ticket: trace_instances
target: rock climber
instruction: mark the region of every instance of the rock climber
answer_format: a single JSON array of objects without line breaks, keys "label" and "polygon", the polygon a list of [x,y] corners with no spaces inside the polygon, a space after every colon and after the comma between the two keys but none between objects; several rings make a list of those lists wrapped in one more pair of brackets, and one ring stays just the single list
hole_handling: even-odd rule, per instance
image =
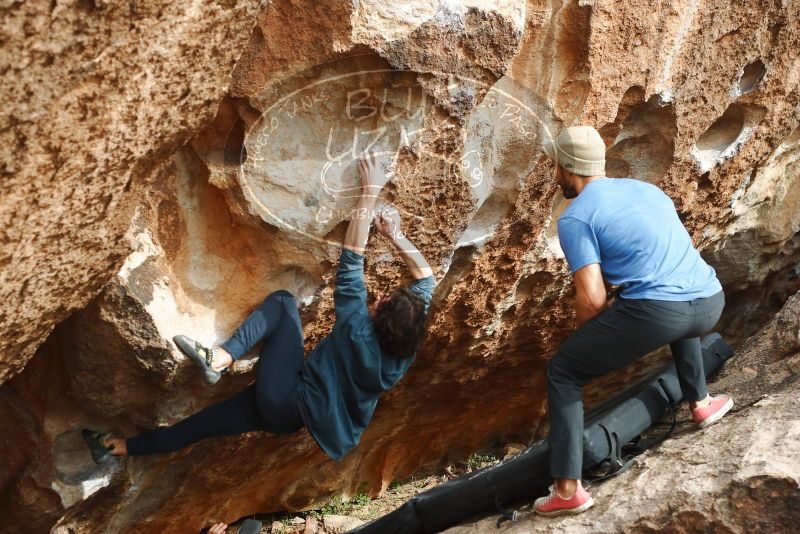
[{"label": "rock climber", "polygon": [[[230,338],[219,346],[209,348],[182,335],[174,337],[177,347],[195,362],[209,385],[215,384],[231,365],[263,340],[255,382],[240,392],[173,425],[126,439],[87,429],[83,433],[95,461],[101,463],[113,456],[142,455],[173,452],[207,437],[233,435],[254,431],[264,431],[276,434],[292,434],[305,426],[327,456],[339,460],[356,446],[372,417],[380,395],[397,384],[411,366],[425,331],[425,320],[435,283],[432,271],[425,258],[400,230],[400,219],[397,209],[374,211],[379,193],[388,180],[386,169],[376,154],[370,152],[359,159],[360,195],[345,235],[333,293],[335,322],[330,333],[304,358],[304,342],[297,301],[287,290],[272,292],[245,320]],[[406,265],[415,281],[386,295],[378,295],[369,306],[364,278],[364,254],[372,221],[379,233],[389,239]]]},{"label": "rock climber", "polygon": [[549,447],[551,476],[555,479],[548,496],[535,500],[535,512],[547,516],[581,513],[593,505],[593,499],[581,484],[583,445],[583,419],[582,386],[592,380],[624,366],[669,343],[684,398],[688,402],[695,425],[702,429],[717,421],[734,406],[728,395],[710,396],[707,391],[699,338],[715,326],[724,308],[724,293],[713,268],[704,262],[679,218],[672,200],[655,185],[629,178],[609,178],[605,176],[605,145],[598,132],[590,126],[573,126],[562,132],[552,144],[551,154],[556,164],[555,178],[565,198],[573,200],[558,219],[558,236],[576,288],[575,307],[579,328],[566,339],[547,366],[547,387],[550,430]]}]

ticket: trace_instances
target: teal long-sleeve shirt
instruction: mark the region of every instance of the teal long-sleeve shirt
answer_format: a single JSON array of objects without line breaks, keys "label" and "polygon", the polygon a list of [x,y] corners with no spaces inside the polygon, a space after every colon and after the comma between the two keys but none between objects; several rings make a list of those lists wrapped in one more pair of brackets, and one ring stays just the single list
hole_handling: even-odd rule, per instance
[{"label": "teal long-sleeve shirt", "polygon": [[[338,461],[357,445],[375,410],[380,394],[392,388],[404,375],[414,361],[414,357],[398,358],[383,354],[367,306],[367,296],[363,268],[364,256],[343,248],[337,273],[334,300],[336,319],[332,331],[310,353],[306,359],[299,391],[300,409],[305,425],[324,452]],[[435,284],[434,276],[413,281],[408,288],[424,300],[427,311]]]}]

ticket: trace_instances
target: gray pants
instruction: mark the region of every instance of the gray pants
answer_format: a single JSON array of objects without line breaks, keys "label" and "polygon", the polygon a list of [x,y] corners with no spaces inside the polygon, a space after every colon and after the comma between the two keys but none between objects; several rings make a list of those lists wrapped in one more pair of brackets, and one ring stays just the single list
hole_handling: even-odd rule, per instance
[{"label": "gray pants", "polygon": [[583,419],[582,386],[591,380],[623,367],[666,344],[670,345],[683,395],[685,401],[694,401],[706,398],[707,392],[701,350],[700,336],[710,331],[718,321],[724,306],[724,295],[721,291],[711,297],[682,302],[627,299],[618,298],[613,305],[579,327],[561,346],[548,365],[548,403],[550,423],[550,473],[554,478],[581,479],[583,455]]}]

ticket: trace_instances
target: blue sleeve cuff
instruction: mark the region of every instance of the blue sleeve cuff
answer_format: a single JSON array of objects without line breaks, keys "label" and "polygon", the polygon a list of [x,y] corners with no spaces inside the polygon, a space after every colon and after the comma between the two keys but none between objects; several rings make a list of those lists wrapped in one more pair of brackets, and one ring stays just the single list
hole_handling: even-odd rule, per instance
[{"label": "blue sleeve cuff", "polygon": [[581,264],[575,267],[570,266],[571,273],[574,274],[579,270],[589,265],[595,264],[599,264],[602,262],[598,261],[589,261],[589,262]]},{"label": "blue sleeve cuff", "polygon": [[346,248],[343,248],[340,257],[339,269],[348,270],[363,269],[364,260],[364,256]]}]

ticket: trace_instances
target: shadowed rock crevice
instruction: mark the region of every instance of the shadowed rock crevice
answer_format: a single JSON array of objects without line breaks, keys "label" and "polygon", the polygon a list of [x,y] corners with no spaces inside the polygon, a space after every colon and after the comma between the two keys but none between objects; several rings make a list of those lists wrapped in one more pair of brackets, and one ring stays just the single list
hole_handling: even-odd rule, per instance
[{"label": "shadowed rock crevice", "polygon": [[235,98],[227,96],[219,103],[217,114],[211,124],[192,139],[191,144],[198,155],[212,171],[237,169],[247,160],[247,154],[244,146],[245,134],[248,128],[260,118],[260,113],[243,98]]},{"label": "shadowed rock crevice", "polygon": [[3,413],[12,417],[5,429],[14,434],[16,444],[0,440],[0,454],[6,458],[14,458],[14,450],[23,443],[29,460],[12,478],[0,481],[8,489],[12,488],[17,491],[4,491],[0,500],[3,532],[47,532],[67,508],[88,499],[108,485],[115,475],[119,475],[119,464],[115,462],[103,467],[96,466],[87,453],[85,444],[79,432],[81,427],[92,424],[108,428],[134,428],[123,418],[106,417],[101,413],[94,413],[71,391],[69,374],[71,362],[66,362],[61,356],[72,352],[70,319],[58,325],[40,348],[24,371],[2,386],[4,399],[17,399],[18,410],[4,408]]},{"label": "shadowed rock crevice", "polygon": [[745,66],[739,79],[737,87],[737,94],[740,95],[748,93],[756,89],[766,74],[767,70],[765,65],[762,60],[759,59]]},{"label": "shadowed rock crevice", "polygon": [[613,122],[608,123],[600,128],[599,132],[608,147],[614,144],[614,141],[622,129],[627,118],[631,111],[645,102],[645,91],[643,87],[638,85],[634,85],[626,90],[619,102],[617,109],[616,116]]},{"label": "shadowed rock crevice", "polygon": [[663,102],[660,96],[654,95],[644,102],[626,109],[630,99],[640,95],[638,89],[632,87],[623,98],[618,114],[625,113],[621,128],[606,153],[606,174],[611,177],[631,177],[657,184],[667,173],[673,161],[675,148],[674,141],[677,130],[675,110],[673,104]]},{"label": "shadowed rock crevice", "polygon": [[79,428],[61,434],[55,437],[52,448],[53,462],[56,473],[53,485],[58,491],[63,507],[67,508],[87,499],[96,492],[109,485],[113,476],[121,469],[121,460],[113,459],[101,465],[95,464],[86,454],[86,445]]},{"label": "shadowed rock crevice", "polygon": [[764,163],[750,172],[731,202],[732,217],[725,236],[704,251],[704,255],[715,268],[726,291],[729,311],[723,321],[727,335],[737,338],[750,335],[776,312],[788,296],[796,292],[800,282],[797,268],[800,249],[800,127],[774,149]]},{"label": "shadowed rock crevice", "polygon": [[747,140],[766,114],[766,108],[759,106],[734,103],[698,138],[693,149],[693,153],[702,172],[708,171],[721,162],[733,156],[740,146]]}]

